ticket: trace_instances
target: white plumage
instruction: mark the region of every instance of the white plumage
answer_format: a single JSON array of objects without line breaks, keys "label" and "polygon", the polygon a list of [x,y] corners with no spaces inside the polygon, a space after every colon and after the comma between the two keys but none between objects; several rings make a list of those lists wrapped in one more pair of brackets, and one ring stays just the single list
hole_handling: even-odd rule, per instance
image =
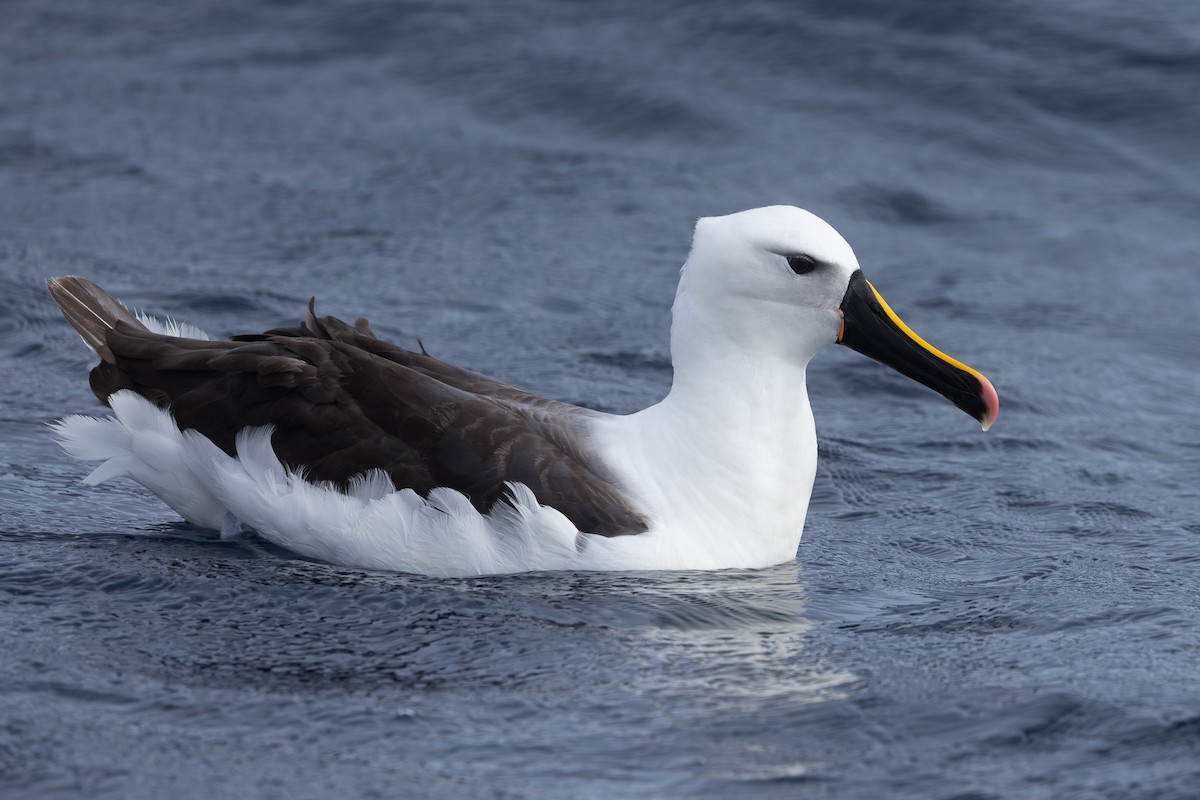
[{"label": "white plumage", "polygon": [[[78,459],[104,462],[84,480],[90,485],[121,476],[138,481],[196,526],[228,530],[230,515],[268,540],[297,553],[339,564],[442,576],[462,576],[540,570],[599,570],[757,568],[793,559],[800,541],[816,467],[816,436],[805,384],[807,362],[823,347],[838,340],[844,320],[840,307],[858,263],[851,248],[831,227],[810,213],[789,207],[772,207],[699,222],[673,308],[671,349],[675,372],[672,390],[662,402],[630,416],[592,414],[583,438],[650,526],[644,534],[608,537],[578,531],[564,514],[539,502],[525,485],[509,483],[510,498],[482,514],[457,490],[437,488],[423,498],[410,489],[396,489],[385,472],[367,471],[346,490],[306,480],[302,470],[288,471],[271,448],[271,428],[243,429],[231,457],[195,430],[181,432],[168,411],[129,390],[110,396],[111,417],[68,416],[54,427],[65,451]],[[208,338],[198,328],[141,318],[149,328],[170,334]],[[810,257],[823,268],[803,276],[788,268],[787,255],[797,253]]]}]

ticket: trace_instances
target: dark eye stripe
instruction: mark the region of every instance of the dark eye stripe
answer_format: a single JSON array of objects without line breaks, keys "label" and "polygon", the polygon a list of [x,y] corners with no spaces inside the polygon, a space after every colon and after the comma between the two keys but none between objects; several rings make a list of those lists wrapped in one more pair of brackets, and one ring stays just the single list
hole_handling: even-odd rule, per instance
[{"label": "dark eye stripe", "polygon": [[802,254],[788,257],[787,261],[790,268],[798,275],[806,274],[812,271],[818,266],[818,262],[810,256]]}]

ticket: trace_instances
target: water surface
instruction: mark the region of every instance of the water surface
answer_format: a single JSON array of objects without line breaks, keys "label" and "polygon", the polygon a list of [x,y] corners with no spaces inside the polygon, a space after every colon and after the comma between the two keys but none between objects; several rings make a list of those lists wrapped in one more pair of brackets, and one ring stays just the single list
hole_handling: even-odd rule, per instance
[{"label": "water surface", "polygon": [[[7,797],[469,797],[1194,798],[1200,781],[1200,514],[1198,161],[1200,17],[1194,4],[910,2],[487,4],[324,2],[91,3],[15,1],[0,8],[0,790]],[[620,413],[657,401],[669,386],[668,311],[695,217],[780,202],[810,207],[846,234],[871,280],[916,330],[993,378],[1003,400],[1000,420],[988,435],[939,398],[851,352],[822,353],[809,375],[823,451],[811,511],[796,562],[759,572],[534,575],[453,581],[366,572],[305,561],[254,539],[226,542],[184,524],[136,485],[78,486],[87,470],[54,448],[44,422],[98,408],[85,383],[91,358],[44,293],[46,277],[88,275],[136,306],[228,335],[296,321],[312,293],[325,313],[369,316],[380,334],[557,398]]]}]

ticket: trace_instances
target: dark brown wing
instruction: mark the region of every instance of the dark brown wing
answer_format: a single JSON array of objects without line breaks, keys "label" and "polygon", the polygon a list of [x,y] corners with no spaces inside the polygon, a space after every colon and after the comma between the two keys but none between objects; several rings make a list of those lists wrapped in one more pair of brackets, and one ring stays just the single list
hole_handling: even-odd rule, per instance
[{"label": "dark brown wing", "polygon": [[364,321],[354,327],[332,317],[316,318],[311,314],[300,327],[221,341],[204,341],[161,336],[117,319],[103,341],[110,353],[91,373],[92,389],[103,402],[115,391],[129,388],[171,410],[181,429],[196,429],[232,455],[237,431],[249,426],[274,425],[273,448],[285,464],[302,469],[309,478],[344,485],[350,477],[370,469],[383,469],[398,488],[411,488],[423,495],[441,485],[462,491],[483,512],[505,495],[505,481],[525,483],[541,503],[557,508],[582,531],[611,536],[644,532],[648,527],[582,445],[583,424],[590,412],[543,398],[375,338]]},{"label": "dark brown wing", "polygon": [[452,365],[430,356],[426,352],[417,353],[376,337],[365,318],[359,318],[353,326],[333,316],[317,317],[314,310],[315,300],[310,299],[308,313],[304,322],[292,328],[271,329],[264,334],[231,337],[236,341],[260,341],[275,336],[322,339],[344,343],[402,365],[448,385],[471,393],[489,397],[510,405],[551,413],[575,415],[588,413],[583,409],[536,395],[475,372]]}]

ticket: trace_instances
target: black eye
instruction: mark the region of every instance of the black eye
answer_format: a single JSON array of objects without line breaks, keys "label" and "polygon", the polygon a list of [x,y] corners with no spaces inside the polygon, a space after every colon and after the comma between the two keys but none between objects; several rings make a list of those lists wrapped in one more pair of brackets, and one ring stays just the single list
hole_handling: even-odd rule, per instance
[{"label": "black eye", "polygon": [[818,262],[810,256],[802,254],[787,257],[787,261],[789,266],[796,274],[801,275],[806,274],[812,271],[818,266]]}]

